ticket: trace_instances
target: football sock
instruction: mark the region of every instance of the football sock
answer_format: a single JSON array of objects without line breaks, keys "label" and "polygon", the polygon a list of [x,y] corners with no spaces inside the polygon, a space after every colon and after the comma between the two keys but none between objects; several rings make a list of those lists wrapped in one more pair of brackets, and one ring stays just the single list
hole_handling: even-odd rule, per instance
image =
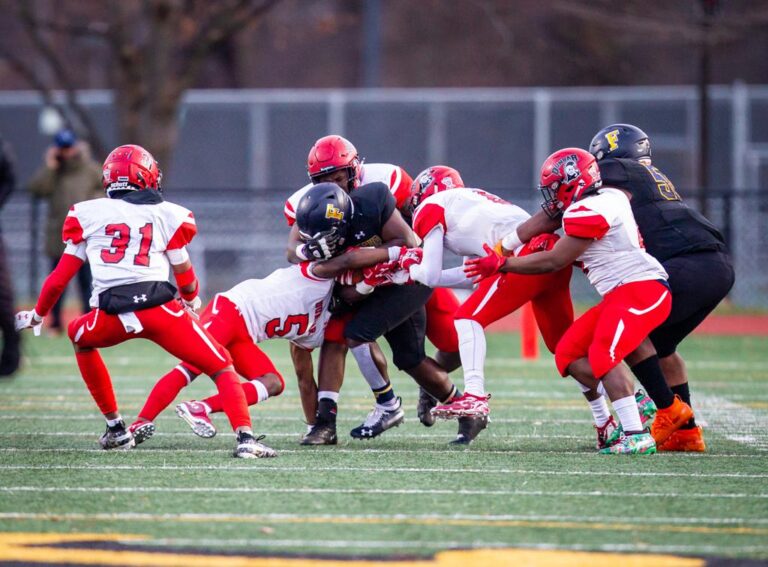
[{"label": "football sock", "polygon": [[143,407],[137,417],[149,421],[154,421],[157,416],[166,408],[171,404],[178,394],[188,384],[189,378],[179,365],[158,380],[149,395]]},{"label": "football sock", "polygon": [[654,355],[631,367],[632,371],[656,405],[660,409],[664,409],[670,407],[674,400],[674,394],[667,384],[659,363],[658,355]]},{"label": "football sock", "polygon": [[599,396],[596,400],[588,401],[593,417],[595,425],[602,428],[611,416],[605,397]]},{"label": "football sock", "polygon": [[454,399],[461,396],[461,393],[455,385],[452,385],[452,388],[450,393],[444,400],[440,400],[440,404],[447,404],[451,403]]},{"label": "football sock", "polygon": [[364,343],[350,349],[357,362],[361,372],[369,385],[376,399],[376,403],[382,406],[388,407],[395,403],[395,393],[388,379],[383,376],[373,357],[369,343]]},{"label": "football sock", "polygon": [[337,404],[339,399],[339,392],[330,391],[326,391],[320,390],[322,391],[318,391],[318,401],[323,398],[331,400]]},{"label": "football sock", "polygon": [[243,427],[251,428],[251,421],[246,396],[241,385],[237,374],[232,371],[225,371],[218,375],[215,381],[220,397],[222,408],[229,420],[233,430]]},{"label": "football sock", "polygon": [[[250,406],[266,400],[269,396],[268,392],[264,384],[256,380],[252,380],[241,384],[246,400],[247,405]],[[201,403],[206,404],[209,409],[209,413],[215,413],[224,411],[221,395],[216,394],[201,401]]]},{"label": "football sock", "polygon": [[117,404],[109,373],[98,350],[79,351],[75,353],[76,359],[81,375],[93,398],[102,414],[106,415],[117,411]]},{"label": "football sock", "polygon": [[317,420],[317,424],[326,423],[331,423],[335,424],[337,411],[337,405],[335,401],[329,398],[322,398],[318,400]]},{"label": "football sock", "polygon": [[124,425],[123,420],[123,419],[118,413],[118,416],[114,419],[107,419],[106,422],[108,427],[111,428]]},{"label": "football sock", "polygon": [[484,364],[486,356],[486,340],[482,326],[475,321],[467,319],[461,319],[454,322],[459,340],[459,352],[463,370],[465,391],[476,396],[485,396],[484,379]]},{"label": "football sock", "polygon": [[[672,392],[680,397],[682,401],[691,406],[691,401],[689,387],[688,382],[671,387]],[[694,416],[680,429],[692,429],[697,427]]]},{"label": "football sock", "polygon": [[612,403],[623,429],[626,434],[638,433],[643,431],[641,420],[634,395],[632,395],[613,401]]}]

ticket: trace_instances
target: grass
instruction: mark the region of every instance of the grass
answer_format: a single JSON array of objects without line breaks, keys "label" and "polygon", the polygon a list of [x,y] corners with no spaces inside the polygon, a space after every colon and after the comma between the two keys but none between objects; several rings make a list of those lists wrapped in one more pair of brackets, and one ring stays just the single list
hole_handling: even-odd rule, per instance
[{"label": "grass", "polygon": [[[217,416],[220,434],[212,440],[197,439],[169,410],[157,420],[158,434],[133,452],[99,452],[96,441],[104,425],[80,378],[66,340],[26,337],[27,365],[18,377],[0,382],[0,532],[106,533],[142,536],[135,543],[148,547],[369,556],[428,556],[448,548],[518,547],[633,552],[768,559],[768,359],[763,338],[694,337],[681,349],[689,363],[698,417],[706,424],[707,454],[662,454],[644,457],[612,457],[595,455],[589,412],[573,382],[558,377],[549,356],[531,364],[520,361],[517,335],[490,335],[487,370],[493,422],[469,450],[446,446],[455,433],[455,423],[441,422],[427,430],[415,418],[416,389],[406,376],[398,373],[393,380],[408,409],[406,424],[371,442],[353,442],[346,434],[370,410],[370,395],[350,358],[340,405],[340,446],[303,449],[296,442],[305,429],[285,342],[266,343],[265,349],[289,379],[286,394],[252,409],[255,427],[279,453],[278,459],[241,462],[229,457],[234,444],[224,416]],[[154,381],[176,362],[152,344],[138,341],[104,351],[124,416],[134,417]],[[201,376],[182,397],[202,397],[212,390],[209,382]]]}]

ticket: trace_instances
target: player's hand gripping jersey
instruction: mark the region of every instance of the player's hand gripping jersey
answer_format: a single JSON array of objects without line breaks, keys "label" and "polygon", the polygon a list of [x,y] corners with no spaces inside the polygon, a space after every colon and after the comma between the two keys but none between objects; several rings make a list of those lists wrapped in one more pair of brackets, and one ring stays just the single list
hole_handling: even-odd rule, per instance
[{"label": "player's hand gripping jersey", "polygon": [[581,238],[591,238],[596,241],[578,258],[590,282],[601,295],[605,295],[618,286],[631,282],[649,280],[666,280],[667,274],[659,262],[645,251],[628,199],[620,189],[605,187],[596,194],[572,203],[566,210],[563,216],[563,229],[566,235]]},{"label": "player's hand gripping jersey", "polygon": [[[196,227],[194,217],[188,209],[166,201],[156,192],[137,192],[120,199],[103,198],[79,203],[71,208],[64,224],[62,237],[67,247],[67,252],[83,259],[87,256],[93,276],[93,292],[90,303],[92,307],[99,307],[99,295],[114,287],[147,282],[164,282],[168,280],[170,265],[167,255],[183,249],[196,235]],[[152,299],[137,292],[135,302],[136,308],[140,309]]]},{"label": "player's hand gripping jersey", "polygon": [[479,189],[465,188],[458,188],[447,191],[438,192],[424,200],[415,212],[413,223],[413,228],[417,235],[423,239],[437,226],[441,226],[444,234],[444,246],[456,254],[464,256],[484,256],[483,243],[493,247],[505,236],[530,217],[526,211],[492,194]]},{"label": "player's hand gripping jersey", "polygon": [[[385,184],[395,199],[397,208],[400,208],[410,195],[411,177],[401,167],[390,164],[379,164],[373,163],[362,165],[359,187],[368,184],[378,182]],[[285,203],[284,212],[288,225],[292,227],[295,222],[295,212],[299,202],[303,196],[314,184],[309,183],[291,195]]]},{"label": "player's hand gripping jersey", "polygon": [[330,315],[328,309],[334,283],[334,279],[321,279],[314,276],[311,271],[311,264],[303,263],[276,270],[265,278],[247,280],[220,294],[234,303],[240,311],[244,319],[251,338],[257,343],[268,339],[279,338],[290,340],[302,348],[309,349],[318,347],[322,344],[324,332]]}]

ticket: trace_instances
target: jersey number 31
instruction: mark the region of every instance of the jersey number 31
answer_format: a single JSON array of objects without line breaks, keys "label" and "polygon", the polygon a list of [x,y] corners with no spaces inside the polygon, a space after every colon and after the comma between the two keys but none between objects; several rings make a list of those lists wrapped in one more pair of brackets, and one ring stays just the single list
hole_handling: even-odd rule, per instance
[{"label": "jersey number 31", "polygon": [[[105,227],[105,235],[113,237],[109,248],[105,248],[101,250],[101,259],[104,263],[111,264],[115,264],[120,262],[125,258],[127,249],[129,245],[131,237],[131,231],[129,226],[123,222],[116,224],[110,224]],[[140,238],[139,251],[134,257],[133,264],[139,266],[149,266],[149,252],[151,247],[153,235],[153,223],[148,223],[138,229]]]}]

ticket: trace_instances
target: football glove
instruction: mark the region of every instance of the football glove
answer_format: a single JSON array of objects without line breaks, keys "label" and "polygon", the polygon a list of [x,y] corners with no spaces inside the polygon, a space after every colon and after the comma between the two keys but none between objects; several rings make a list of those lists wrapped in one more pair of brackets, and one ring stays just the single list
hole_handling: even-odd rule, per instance
[{"label": "football glove", "polygon": [[196,317],[197,317],[197,312],[202,306],[202,301],[199,296],[199,295],[194,297],[194,299],[190,300],[182,299],[182,302],[186,310]]},{"label": "football glove", "polygon": [[32,328],[34,336],[40,336],[43,320],[34,310],[22,311],[16,314],[15,319],[15,328],[17,332],[27,328]]},{"label": "football glove", "polygon": [[500,254],[495,250],[486,244],[482,245],[487,255],[483,257],[468,259],[464,265],[464,271],[468,279],[473,279],[473,283],[478,283],[485,279],[490,277],[497,273],[505,262],[506,258]]},{"label": "football glove", "polygon": [[307,239],[301,249],[302,254],[306,259],[318,261],[328,260],[334,256],[340,244],[341,237],[335,227],[329,230],[317,233],[309,239]]},{"label": "football glove", "polygon": [[411,266],[418,264],[420,264],[423,258],[423,250],[420,248],[413,248],[401,247],[398,259],[397,260],[399,267],[403,270],[408,271]]}]

